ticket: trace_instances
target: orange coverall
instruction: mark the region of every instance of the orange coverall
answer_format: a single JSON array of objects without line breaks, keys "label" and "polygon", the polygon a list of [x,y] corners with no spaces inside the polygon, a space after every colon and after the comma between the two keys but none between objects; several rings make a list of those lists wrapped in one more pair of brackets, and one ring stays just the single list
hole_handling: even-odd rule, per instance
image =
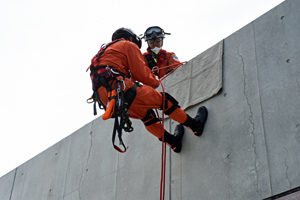
[{"label": "orange coverall", "polygon": [[[159,78],[161,78],[166,74],[168,70],[177,67],[180,63],[181,65],[181,63],[176,55],[172,52],[167,52],[166,50],[166,57],[164,61],[158,67],[164,69],[160,69],[158,75]],[[148,52],[143,53],[144,61],[147,66],[148,67],[149,67],[146,56],[146,54],[148,54],[152,55],[152,52],[150,48],[148,46],[147,51]],[[163,50],[162,48],[159,53],[156,55],[155,59],[158,61],[161,54]],[[165,66],[168,66],[170,65],[172,66],[168,67]],[[164,68],[162,67],[166,67],[167,68]],[[178,65],[176,65],[177,63]]]},{"label": "orange coverall", "polygon": [[[143,57],[137,45],[129,41],[123,40],[114,44],[113,44],[106,49],[104,53],[96,63],[93,63],[95,67],[100,66],[107,65],[117,70],[121,73],[127,76],[130,72],[133,79],[143,83],[143,85],[137,87],[136,92],[136,96],[130,107],[128,112],[131,118],[140,119],[144,118],[147,115],[149,115],[148,109],[158,108],[162,107],[163,99],[162,94],[154,89],[159,86],[159,82],[149,68],[145,65]],[[169,116],[174,120],[180,123],[184,123],[187,119],[187,114],[181,108],[176,108]],[[147,130],[158,138],[162,138],[162,127],[159,121],[148,126],[145,125]],[[103,103],[107,105],[108,100],[108,96],[106,88],[102,86],[97,91],[100,98]],[[125,92],[130,88],[134,87],[134,82],[128,78],[124,79],[126,87]],[[174,104],[168,100],[167,102],[168,108],[164,110],[167,111]],[[142,122],[146,123],[151,121],[151,117],[145,121]],[[117,79],[123,79],[123,76],[118,76]]]}]

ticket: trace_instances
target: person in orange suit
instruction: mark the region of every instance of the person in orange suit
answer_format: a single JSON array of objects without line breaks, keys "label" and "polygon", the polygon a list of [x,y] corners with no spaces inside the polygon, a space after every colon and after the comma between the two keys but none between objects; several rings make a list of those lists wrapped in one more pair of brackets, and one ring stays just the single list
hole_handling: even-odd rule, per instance
[{"label": "person in orange suit", "polygon": [[152,70],[157,69],[159,70],[152,72],[156,75],[160,78],[161,78],[165,75],[170,72],[176,67],[180,65],[181,63],[175,53],[171,52],[167,52],[166,50],[162,49],[163,44],[163,40],[165,37],[165,35],[170,35],[170,33],[165,33],[163,29],[157,26],[154,26],[147,28],[142,38],[144,38],[148,45],[147,52],[143,53],[145,64]]},{"label": "person in orange suit", "polygon": [[[93,58],[91,67],[99,68],[105,70],[110,69],[113,74],[114,78],[106,76],[104,77],[110,85],[111,89],[114,89],[113,84],[117,79],[122,80],[124,85],[123,89],[125,93],[136,84],[133,79],[144,84],[136,87],[136,95],[128,110],[131,118],[142,120],[147,130],[159,139],[162,140],[162,132],[163,128],[152,109],[158,108],[162,108],[163,102],[163,95],[155,89],[159,86],[159,82],[149,68],[145,65],[143,57],[140,51],[141,45],[141,40],[131,29],[125,28],[119,28],[112,34],[112,41],[118,41],[108,46],[103,54],[96,60],[97,55]],[[199,137],[202,133],[207,117],[207,109],[204,107],[200,107],[196,117],[192,118],[182,110],[175,99],[170,95],[166,93],[165,106],[164,112],[172,119],[180,123],[176,128],[174,134],[171,134],[164,130],[164,141],[176,152],[180,152],[182,147],[181,141],[184,134],[183,124],[189,128]],[[108,100],[108,95],[107,88],[102,85],[95,89],[103,105],[107,106]],[[128,78],[130,74],[132,78]]]}]

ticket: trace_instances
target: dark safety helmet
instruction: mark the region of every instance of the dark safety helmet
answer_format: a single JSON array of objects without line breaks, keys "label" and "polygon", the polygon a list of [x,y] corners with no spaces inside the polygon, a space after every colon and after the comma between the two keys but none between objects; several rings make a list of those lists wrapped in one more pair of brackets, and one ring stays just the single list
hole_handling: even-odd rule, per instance
[{"label": "dark safety helmet", "polygon": [[136,44],[140,49],[141,47],[141,38],[136,35],[131,29],[122,27],[122,28],[117,29],[113,34],[112,37],[112,41],[118,39],[123,38],[127,40],[129,40],[130,37],[132,37],[132,42]]},{"label": "dark safety helmet", "polygon": [[145,41],[146,41],[157,38],[162,38],[166,37],[163,35],[170,35],[170,33],[165,33],[163,29],[157,26],[151,26],[153,27],[149,27],[145,32],[143,38],[142,36],[142,40],[144,37]]}]

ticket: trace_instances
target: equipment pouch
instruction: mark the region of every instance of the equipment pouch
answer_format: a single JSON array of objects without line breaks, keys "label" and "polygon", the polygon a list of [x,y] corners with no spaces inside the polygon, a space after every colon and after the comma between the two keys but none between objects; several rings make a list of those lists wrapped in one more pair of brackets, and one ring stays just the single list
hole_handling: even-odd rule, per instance
[{"label": "equipment pouch", "polygon": [[116,110],[116,106],[117,92],[116,90],[112,90],[112,91],[108,93],[108,101],[106,109],[106,112],[103,114],[102,119],[105,120],[106,120],[110,118],[116,117],[117,113]]}]

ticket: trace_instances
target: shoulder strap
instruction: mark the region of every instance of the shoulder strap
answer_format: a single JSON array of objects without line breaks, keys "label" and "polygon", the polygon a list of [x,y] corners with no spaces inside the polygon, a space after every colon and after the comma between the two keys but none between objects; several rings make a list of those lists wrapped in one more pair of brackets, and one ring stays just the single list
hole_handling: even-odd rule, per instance
[{"label": "shoulder strap", "polygon": [[152,55],[151,55],[148,51],[145,55],[146,58],[148,63],[148,67],[149,67],[151,71],[155,65],[156,67],[156,63]]},{"label": "shoulder strap", "polygon": [[117,42],[122,41],[122,39],[118,39],[116,40],[115,40],[106,44],[102,44],[100,49],[97,54],[93,57],[91,64],[87,69],[86,72],[92,67],[94,62],[98,60],[103,53],[105,52],[106,48]]},{"label": "shoulder strap", "polygon": [[94,57],[92,61],[92,64],[99,59],[100,56],[104,53],[107,48],[113,44],[122,40],[123,39],[118,39],[116,40],[115,40],[106,44],[103,44],[98,52]]}]

